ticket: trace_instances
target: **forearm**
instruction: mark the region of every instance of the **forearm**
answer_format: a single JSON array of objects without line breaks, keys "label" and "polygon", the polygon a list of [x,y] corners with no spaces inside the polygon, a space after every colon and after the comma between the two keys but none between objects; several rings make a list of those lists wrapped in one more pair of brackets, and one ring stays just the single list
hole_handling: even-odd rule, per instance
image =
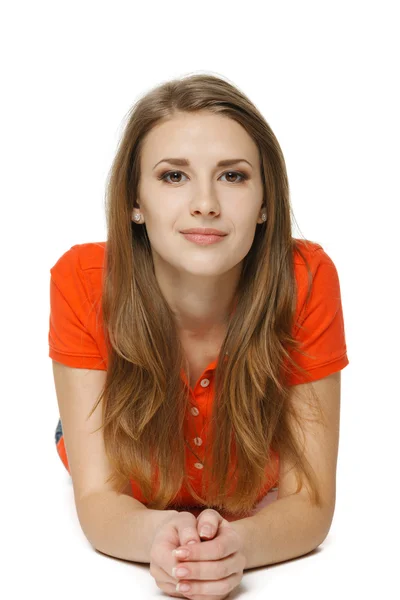
[{"label": "forearm", "polygon": [[330,528],[330,521],[326,512],[316,507],[310,506],[308,500],[298,495],[293,495],[276,500],[252,516],[229,523],[238,531],[244,542],[244,552],[246,559],[246,569],[277,563],[303,555],[315,549],[326,537]]},{"label": "forearm", "polygon": [[142,503],[129,496],[106,491],[91,495],[80,501],[77,511],[80,524],[85,535],[94,548],[108,555],[134,562],[150,563],[150,551],[156,529],[173,514],[178,512],[174,510],[157,510],[149,509]]}]

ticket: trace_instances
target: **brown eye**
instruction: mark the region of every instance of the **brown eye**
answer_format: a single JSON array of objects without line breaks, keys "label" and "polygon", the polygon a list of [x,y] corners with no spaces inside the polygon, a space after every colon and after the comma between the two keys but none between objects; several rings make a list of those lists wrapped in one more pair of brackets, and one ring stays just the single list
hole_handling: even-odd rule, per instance
[{"label": "brown eye", "polygon": [[[161,174],[157,179],[162,180],[169,184],[180,183],[182,181],[178,181],[174,178],[178,175],[178,179],[182,175],[186,177],[181,171],[168,171]],[[249,178],[245,173],[236,171],[228,171],[223,173],[221,177],[227,176],[230,177],[234,177],[235,181],[228,180],[228,183],[243,183]],[[172,180],[168,180],[168,178],[173,178]],[[238,177],[240,178],[238,181]]]},{"label": "brown eye", "polygon": [[[223,174],[224,175],[228,175],[226,176],[231,177],[232,175],[237,178],[238,177],[238,176],[242,178],[240,181],[241,183],[241,181],[246,179],[246,177],[245,175],[235,171],[230,171]],[[235,183],[237,182],[237,179],[234,182],[230,181],[228,182]]]},{"label": "brown eye", "polygon": [[180,183],[180,181],[176,181],[176,179],[173,179],[172,182],[167,180],[167,176],[168,177],[180,176],[184,174],[183,173],[179,171],[169,171],[164,173],[158,178],[161,180],[167,181],[168,184],[169,183]]}]

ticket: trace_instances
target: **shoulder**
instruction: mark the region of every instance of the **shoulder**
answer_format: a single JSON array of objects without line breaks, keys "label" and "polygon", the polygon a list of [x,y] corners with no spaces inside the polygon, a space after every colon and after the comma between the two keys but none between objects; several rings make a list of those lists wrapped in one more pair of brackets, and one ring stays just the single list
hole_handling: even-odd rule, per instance
[{"label": "shoulder", "polygon": [[84,271],[92,269],[103,269],[106,242],[91,242],[89,243],[77,244],[73,246],[61,255],[50,270],[51,273],[55,272],[67,275],[73,270],[80,270]]},{"label": "shoulder", "polygon": [[[304,245],[301,239],[300,249],[305,259],[299,256],[296,260],[295,266],[297,285],[297,304],[294,319],[293,333],[300,345],[293,351],[299,366],[307,372],[307,376],[296,369],[290,375],[290,385],[296,385],[318,379],[345,367],[348,362],[341,294],[338,272],[333,261],[320,244],[314,243]],[[305,264],[306,260],[308,262],[310,274]]]},{"label": "shoulder", "polygon": [[103,369],[107,364],[107,351],[102,323],[102,313],[101,306],[103,262],[105,243],[86,243],[72,246],[61,255],[50,270],[50,308],[49,331],[49,356],[54,360],[72,367],[82,368]]},{"label": "shoulder", "polygon": [[50,269],[51,278],[56,284],[65,286],[69,283],[73,286],[77,284],[90,288],[91,293],[97,291],[101,288],[106,242],[89,242],[91,243],[76,244],[63,253],[56,262]]},{"label": "shoulder", "polygon": [[80,268],[84,271],[92,269],[103,269],[106,245],[106,242],[94,242],[90,243],[86,243],[75,246],[72,248],[78,248],[77,253],[78,251],[79,256]]},{"label": "shoulder", "polygon": [[297,315],[305,310],[307,306],[309,310],[313,310],[315,304],[325,303],[325,306],[331,297],[331,302],[340,301],[340,289],[339,276],[334,262],[329,255],[320,244],[306,240],[296,240],[296,246],[294,250],[294,266],[297,289]]},{"label": "shoulder", "polygon": [[317,264],[321,260],[328,256],[321,245],[317,242],[304,239],[294,238],[293,257],[295,265],[304,266],[306,265],[305,259],[311,266]]},{"label": "shoulder", "polygon": [[332,273],[336,273],[336,267],[332,259],[324,249],[321,244],[307,240],[296,239],[295,242],[293,257],[295,270],[295,275],[298,283],[302,287],[308,284],[309,270],[311,274],[311,280],[313,281],[316,274],[323,264],[331,268]]},{"label": "shoulder", "polygon": [[63,253],[58,259],[54,265],[50,268],[51,280],[68,300],[70,304],[86,306],[86,302],[95,303],[99,302],[102,292],[103,270],[106,242],[89,242],[91,243],[76,244]]}]

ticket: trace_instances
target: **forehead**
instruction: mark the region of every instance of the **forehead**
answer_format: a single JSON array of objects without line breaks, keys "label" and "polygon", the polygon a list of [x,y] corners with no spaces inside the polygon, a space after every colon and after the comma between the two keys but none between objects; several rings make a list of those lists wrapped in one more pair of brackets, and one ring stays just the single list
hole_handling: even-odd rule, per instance
[{"label": "forehead", "polygon": [[204,112],[200,113],[180,113],[169,119],[157,124],[147,135],[142,146],[142,163],[151,167],[165,156],[184,157],[190,160],[206,160],[212,164],[222,159],[240,155],[249,160],[253,165],[257,161],[258,153],[257,145],[243,126],[229,117]]}]

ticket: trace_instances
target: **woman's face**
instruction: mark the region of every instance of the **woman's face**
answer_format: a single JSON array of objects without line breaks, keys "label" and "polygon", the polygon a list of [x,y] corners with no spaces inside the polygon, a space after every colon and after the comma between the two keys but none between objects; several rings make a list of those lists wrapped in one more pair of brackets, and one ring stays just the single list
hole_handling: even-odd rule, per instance
[{"label": "woman's face", "polygon": [[[250,250],[254,237],[257,223],[261,223],[263,192],[259,161],[259,153],[256,144],[241,125],[226,117],[203,112],[195,113],[182,113],[152,129],[144,141],[141,158],[137,203],[140,208],[132,211],[132,218],[138,213],[142,214],[141,228],[144,219],[156,269],[164,266],[177,271],[181,275],[192,275],[207,277],[221,276],[240,263]],[[209,245],[198,245],[184,237],[181,230],[193,227],[212,227],[227,233],[221,242]],[[241,162],[227,166],[217,166],[218,161],[228,159],[244,159],[249,162]],[[178,165],[164,162],[166,158],[188,159],[189,165]]]}]

